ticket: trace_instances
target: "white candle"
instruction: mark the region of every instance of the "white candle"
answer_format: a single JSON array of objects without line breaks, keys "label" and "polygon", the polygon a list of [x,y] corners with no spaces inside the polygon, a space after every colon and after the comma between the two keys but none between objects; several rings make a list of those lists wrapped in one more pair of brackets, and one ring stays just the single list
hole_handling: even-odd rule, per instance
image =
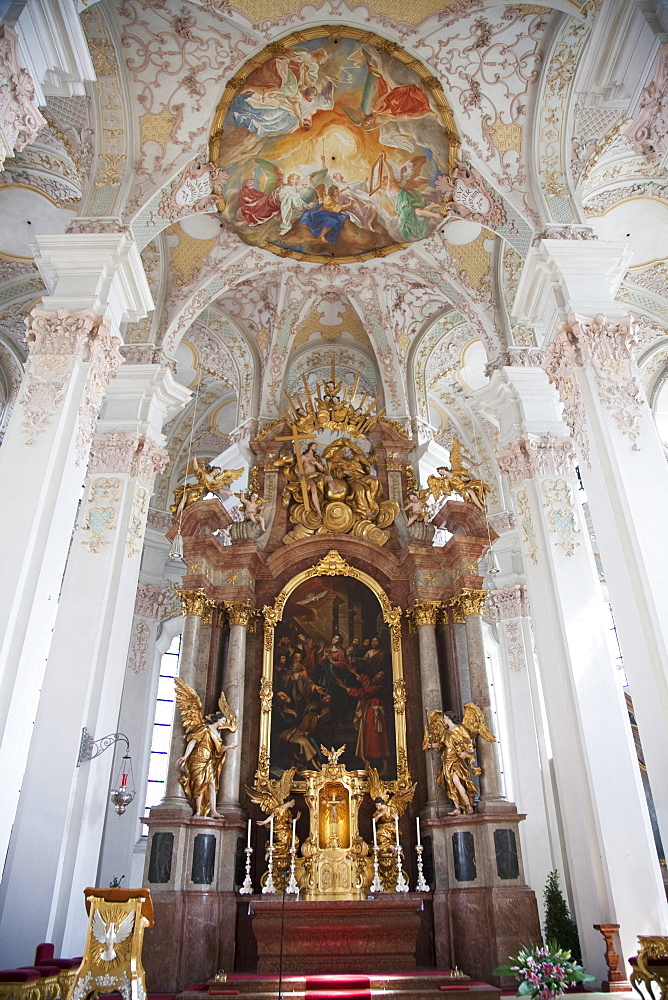
[{"label": "white candle", "polygon": [[291,849],[294,853],[295,850],[296,838],[296,825],[297,821],[296,818],[293,818],[292,823],[292,838]]},{"label": "white candle", "polygon": [[396,843],[396,847],[399,848],[400,847],[399,832],[399,823],[398,816],[395,815],[395,827]]},{"label": "white candle", "polygon": [[416,817],[417,839],[417,846],[421,846],[420,822],[420,821],[419,817],[420,816]]},{"label": "white candle", "polygon": [[375,850],[377,847],[377,843],[376,822],[376,818],[372,816],[373,838],[373,844]]},{"label": "white candle", "polygon": [[252,822],[250,818],[248,819],[247,842],[247,848],[250,849],[251,847],[251,832]]},{"label": "white candle", "polygon": [[270,848],[273,848],[274,822],[274,818],[272,813],[270,819]]}]

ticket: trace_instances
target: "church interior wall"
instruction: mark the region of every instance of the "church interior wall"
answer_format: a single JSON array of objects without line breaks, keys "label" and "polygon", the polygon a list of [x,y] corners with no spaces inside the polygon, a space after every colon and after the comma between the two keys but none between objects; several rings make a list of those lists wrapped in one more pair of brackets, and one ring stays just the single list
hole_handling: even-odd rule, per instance
[{"label": "church interior wall", "polygon": [[[38,936],[64,954],[79,954],[86,925],[84,885],[147,884],[154,827],[142,823],[161,658],[176,635],[185,636],[180,664],[209,712],[239,672],[230,631],[254,609],[244,629],[237,789],[217,836],[216,907],[233,915],[245,822],[264,815],[247,795],[261,771],[264,640],[262,615],[288,583],[336,550],[346,564],[374,579],[402,617],[406,744],[415,795],[409,817],[420,816],[433,846],[433,890],[419,945],[423,962],[452,960],[445,927],[465,887],[454,878],[445,793],[434,795],[436,755],[421,752],[426,708],[461,711],[484,682],[496,750],[477,740],[483,771],[472,829],[481,855],[489,808],[483,782],[497,759],[501,801],[518,807],[519,868],[544,920],[543,885],[556,868],[579,928],[585,964],[600,982],[607,974],[596,922],[618,922],[620,955],[632,955],[636,935],[667,932],[665,849],[660,864],[644,788],[651,787],[656,829],[668,845],[668,787],[662,779],[668,744],[668,567],[662,507],[668,484],[668,240],[663,218],[668,209],[668,20],[663,4],[618,0],[555,0],[540,6],[466,2],[436,13],[419,4],[398,23],[395,5],[234,0],[231,5],[100,0],[79,11],[74,1],[1,3],[0,63],[18,81],[0,112],[0,199],[10,207],[0,225],[0,457],[7,593],[0,602],[0,762],[8,760],[6,810],[0,826],[0,967],[29,963]],[[401,511],[382,536],[317,529],[286,471],[315,434],[322,453],[350,428],[330,417],[330,429],[297,414],[329,379],[372,411],[371,427],[355,439],[386,496],[402,508],[410,489],[422,490],[457,458],[488,487],[475,550],[469,524],[437,499],[421,536]],[[95,739],[118,730],[130,741],[136,796],[120,817],[109,800],[125,744],[90,762],[75,763],[84,725]],[[311,81],[300,97],[249,104],[240,86],[286,54]],[[256,962],[255,947],[226,927],[172,976],[216,962]],[[164,802],[182,812],[168,891],[187,893],[188,805],[173,771]],[[193,487],[192,458],[238,476],[179,511],[174,490]],[[356,58],[346,102],[336,97],[339,43]],[[246,521],[235,496],[258,489],[267,530]],[[453,608],[459,592],[486,591],[482,612],[459,621]],[[435,604],[433,650],[428,673],[418,613]],[[159,912],[177,928],[185,913],[154,886]],[[186,610],[194,592],[216,609],[210,620]],[[630,696],[641,749],[634,741],[625,695]],[[170,754],[173,765],[181,722],[176,712]],[[484,891],[500,889],[489,860]],[[31,468],[36,483],[25,488],[16,471]],[[432,680],[443,704],[423,703]],[[33,910],[25,905],[31,882],[40,884]],[[169,36],[169,60],[150,57]],[[461,493],[447,501],[470,509],[475,501]],[[314,206],[330,220],[319,236]],[[256,838],[253,877],[264,869]],[[471,957],[478,974],[496,963]],[[365,63],[366,89],[353,84]]]}]

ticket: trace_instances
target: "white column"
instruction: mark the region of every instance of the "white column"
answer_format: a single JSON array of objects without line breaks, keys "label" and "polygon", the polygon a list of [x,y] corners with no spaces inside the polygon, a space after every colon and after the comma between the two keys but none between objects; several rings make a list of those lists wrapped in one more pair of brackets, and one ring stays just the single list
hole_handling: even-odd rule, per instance
[{"label": "white column", "polygon": [[[112,425],[117,420],[124,383],[129,410],[135,410],[135,420],[153,434],[107,432],[107,406],[92,445],[87,478],[67,565],[34,730],[9,849],[7,871],[0,890],[0,961],[29,961],[29,945],[36,932],[68,953],[77,953],[87,921],[80,896],[86,885],[95,884],[114,753],[75,766],[83,726],[97,739],[117,730],[120,704],[148,506],[155,475],[163,470],[168,457],[159,427],[164,417],[181,407],[185,394],[165,365],[146,365],[119,378],[112,391]],[[30,908],[25,907],[27,886],[36,882],[42,887]],[[135,392],[140,374],[147,390],[138,397]],[[44,832],[44,808],[49,809],[48,837]],[[146,396],[158,396],[160,405],[149,404]]]},{"label": "white column", "polygon": [[[0,492],[0,522],[3,526],[3,586],[0,592],[0,771],[3,775],[3,808],[0,814],[0,861],[4,860],[23,776],[74,521],[96,421],[106,386],[121,364],[118,333],[120,322],[142,316],[153,306],[140,258],[131,236],[121,233],[37,237],[36,258],[51,294],[43,298],[43,308],[33,310],[28,323],[29,356],[21,389],[0,450],[0,481],[8,485]],[[34,486],[28,488],[10,487],[28,469]]]},{"label": "white column", "polygon": [[[605,976],[600,940],[591,924],[602,922],[619,922],[623,954],[631,954],[637,933],[650,933],[650,927],[664,926],[668,912],[621,686],[608,652],[606,611],[579,501],[571,438],[548,433],[523,433],[498,454],[500,468],[508,477],[522,543],[524,569],[530,596],[554,764],[555,786],[574,905],[586,965],[594,975]],[[541,371],[508,369],[494,377],[490,394],[502,394],[504,381],[508,397],[501,428],[503,438],[530,409],[537,424],[559,427],[556,394],[551,394]],[[543,381],[543,413],[539,412],[535,388]],[[620,823],[620,801],[623,805],[623,819]]]},{"label": "white column", "polygon": [[668,843],[668,781],[664,780],[668,750],[668,545],[665,528],[665,499],[668,495],[668,468],[659,435],[643,391],[635,361],[636,339],[624,303],[614,300],[631,254],[622,243],[549,239],[531,251],[517,292],[516,311],[524,321],[542,323],[551,342],[545,367],[564,404],[564,413],[576,445],[581,476],[586,490],[635,709],[663,844]]},{"label": "white column", "polygon": [[526,880],[536,893],[539,910],[543,912],[542,891],[549,873],[556,868],[563,874],[564,870],[550,766],[551,752],[538,670],[535,662],[528,595],[524,586],[518,583],[488,593],[485,617],[497,624],[503,682],[500,694],[505,722],[504,772],[508,777],[508,793],[526,819],[519,825]]}]

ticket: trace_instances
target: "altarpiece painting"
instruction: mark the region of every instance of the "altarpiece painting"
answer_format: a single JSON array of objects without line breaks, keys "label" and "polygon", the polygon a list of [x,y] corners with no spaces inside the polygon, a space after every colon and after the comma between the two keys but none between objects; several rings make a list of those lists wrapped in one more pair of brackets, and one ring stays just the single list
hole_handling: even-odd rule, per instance
[{"label": "altarpiece painting", "polygon": [[282,621],[276,626],[273,655],[273,691],[270,739],[271,776],[276,778],[295,764],[299,769],[319,769],[324,760],[320,748],[347,745],[340,761],[350,770],[364,770],[370,765],[376,767],[384,778],[396,779],[395,726],[392,699],[392,657],[390,631],[383,620],[380,602],[364,583],[347,577],[314,577],[299,585],[287,600]]}]

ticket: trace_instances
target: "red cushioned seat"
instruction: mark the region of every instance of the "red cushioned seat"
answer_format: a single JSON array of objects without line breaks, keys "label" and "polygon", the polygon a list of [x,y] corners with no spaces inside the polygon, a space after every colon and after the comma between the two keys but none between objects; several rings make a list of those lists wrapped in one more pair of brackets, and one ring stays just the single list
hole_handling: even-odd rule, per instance
[{"label": "red cushioned seat", "polygon": [[15,968],[14,969],[0,970],[0,982],[25,982],[34,981],[42,978],[40,971],[33,967]]},{"label": "red cushioned seat", "polygon": [[61,971],[59,967],[51,964],[42,964],[29,967],[18,967],[20,968],[31,969],[38,970],[40,978],[45,978],[58,975]]},{"label": "red cushioned seat", "polygon": [[45,964],[54,958],[55,945],[51,943],[46,942],[38,945],[35,954],[35,965]]}]

